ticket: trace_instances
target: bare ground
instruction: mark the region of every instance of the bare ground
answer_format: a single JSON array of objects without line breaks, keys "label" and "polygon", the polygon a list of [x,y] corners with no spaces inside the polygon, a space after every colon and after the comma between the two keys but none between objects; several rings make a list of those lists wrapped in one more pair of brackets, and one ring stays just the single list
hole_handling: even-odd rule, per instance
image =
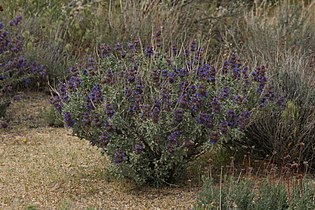
[{"label": "bare ground", "polygon": [[106,167],[109,163],[105,156],[101,155],[97,148],[90,146],[88,142],[72,136],[71,131],[64,128],[55,128],[47,127],[41,113],[44,108],[48,106],[48,96],[36,93],[21,94],[12,102],[8,112],[9,128],[0,128],[0,209],[24,209],[33,206],[39,209],[190,209],[196,198],[198,188],[169,188],[157,189],[148,187],[139,189],[126,181],[119,181],[109,176],[106,172]]}]

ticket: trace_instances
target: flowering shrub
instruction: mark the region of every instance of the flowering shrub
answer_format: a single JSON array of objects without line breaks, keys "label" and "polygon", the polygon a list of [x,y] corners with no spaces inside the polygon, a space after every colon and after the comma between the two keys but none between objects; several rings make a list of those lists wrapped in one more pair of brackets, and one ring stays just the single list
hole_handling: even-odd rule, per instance
[{"label": "flowering shrub", "polygon": [[190,160],[212,145],[221,141],[231,141],[233,137],[239,136],[250,122],[251,117],[260,110],[268,109],[277,103],[283,104],[283,100],[275,95],[272,89],[268,84],[267,70],[266,66],[259,66],[253,70],[242,64],[234,53],[219,67],[212,66],[204,60],[204,50],[194,41],[188,49],[177,49],[174,45],[169,53],[164,53],[159,32],[154,37],[154,45],[143,49],[138,41],[124,45],[118,43],[113,46],[101,45],[98,52],[100,60],[89,59],[84,69],[75,66],[70,69],[71,76],[66,82],[60,83],[50,101],[62,115],[67,126],[72,127],[75,135],[88,140],[94,145],[100,147],[113,163],[112,168],[116,173],[134,180],[139,184],[149,183],[160,184],[171,181],[179,172],[186,162]]},{"label": "flowering shrub", "polygon": [[[23,39],[18,30],[16,29],[22,20],[22,16],[18,16],[10,21],[9,26],[5,26],[0,20],[0,103],[5,102],[5,100],[7,105],[7,97],[16,90],[20,88],[29,87],[40,82],[45,81],[46,76],[46,72],[43,65],[39,64],[35,62],[31,62],[26,59],[23,54]],[[1,110],[3,115],[4,111]]]}]

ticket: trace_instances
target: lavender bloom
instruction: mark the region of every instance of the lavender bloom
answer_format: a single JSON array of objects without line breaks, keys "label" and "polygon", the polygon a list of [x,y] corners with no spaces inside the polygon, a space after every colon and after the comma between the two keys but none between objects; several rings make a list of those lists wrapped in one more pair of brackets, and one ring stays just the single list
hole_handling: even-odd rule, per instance
[{"label": "lavender bloom", "polygon": [[82,118],[82,122],[83,126],[89,126],[91,124],[90,113],[86,112],[84,112]]},{"label": "lavender bloom", "polygon": [[184,69],[179,69],[178,72],[179,77],[183,78],[184,77],[188,75],[188,71]]},{"label": "lavender bloom", "polygon": [[206,66],[201,66],[199,67],[198,67],[196,71],[197,75],[200,79],[205,78],[208,76],[208,72],[206,68],[204,67]]},{"label": "lavender bloom", "polygon": [[112,70],[113,69],[108,69],[105,76],[104,81],[106,84],[114,84],[114,74]]},{"label": "lavender bloom", "polygon": [[169,83],[174,83],[175,81],[175,73],[174,72],[170,72],[168,75],[168,79]]},{"label": "lavender bloom", "polygon": [[23,85],[27,86],[32,82],[30,78],[28,77],[24,78],[22,80]]},{"label": "lavender bloom", "polygon": [[243,75],[247,75],[248,77],[248,73],[249,69],[247,66],[244,66],[242,69],[242,73]]},{"label": "lavender bloom", "polygon": [[219,113],[221,111],[221,107],[219,102],[218,99],[219,98],[213,98],[210,104],[211,104],[213,112],[215,113]]},{"label": "lavender bloom", "polygon": [[125,157],[125,153],[124,151],[120,149],[116,149],[116,153],[115,151],[113,162],[117,164],[121,163],[123,162]]},{"label": "lavender bloom", "polygon": [[204,112],[199,112],[199,114],[197,118],[197,122],[198,124],[202,124],[206,126],[208,129],[212,129],[213,127],[213,121],[210,115]]},{"label": "lavender bloom", "polygon": [[178,144],[177,141],[180,135],[180,131],[176,130],[177,131],[173,131],[168,137],[167,150],[170,154],[174,153],[174,150],[177,144]]},{"label": "lavender bloom", "polygon": [[241,130],[244,130],[249,123],[250,121],[250,115],[251,115],[250,111],[246,111],[242,113],[241,113],[238,119],[238,125]]},{"label": "lavender bloom", "polygon": [[153,48],[152,46],[148,46],[145,50],[144,52],[146,56],[151,57],[152,57],[154,53]]},{"label": "lavender bloom", "polygon": [[167,77],[168,75],[168,71],[165,69],[162,70],[162,75],[163,77]]},{"label": "lavender bloom", "polygon": [[106,105],[106,113],[109,118],[112,118],[114,116],[115,112],[112,104],[108,102]]},{"label": "lavender bloom", "polygon": [[174,119],[176,123],[179,123],[183,121],[184,115],[184,111],[181,109],[176,109],[174,112]]},{"label": "lavender bloom", "polygon": [[78,67],[76,64],[75,66],[73,66],[69,68],[69,72],[70,72],[72,76],[78,76],[78,70],[79,72]]},{"label": "lavender bloom", "polygon": [[9,22],[10,26],[16,26],[21,22],[22,18],[22,16],[18,16],[16,17],[12,20]]},{"label": "lavender bloom", "polygon": [[234,110],[228,109],[228,112],[227,110],[226,115],[228,126],[233,127],[235,126],[237,122],[236,121],[236,114]]},{"label": "lavender bloom", "polygon": [[60,98],[57,94],[56,96],[50,98],[50,105],[51,103],[60,114],[62,111],[62,103]]},{"label": "lavender bloom", "polygon": [[77,89],[80,85],[81,84],[81,80],[80,78],[75,76],[71,76],[70,80],[68,80],[67,84],[67,88],[70,90],[77,90]]},{"label": "lavender bloom", "polygon": [[134,113],[137,109],[138,108],[134,105],[130,105],[128,111],[129,114],[131,115],[135,114]]},{"label": "lavender bloom", "polygon": [[210,134],[210,143],[213,144],[214,144],[219,141],[219,133],[215,131],[212,131]]},{"label": "lavender bloom", "polygon": [[283,108],[285,105],[286,98],[285,97],[281,97],[277,100],[276,104],[280,107]]},{"label": "lavender bloom", "polygon": [[27,62],[25,58],[21,56],[18,58],[17,67],[18,68],[24,68],[27,64]]},{"label": "lavender bloom", "polygon": [[235,65],[233,64],[237,64],[236,63],[237,58],[235,52],[232,52],[229,58],[229,63]]},{"label": "lavender bloom", "polygon": [[212,68],[209,64],[209,73],[208,82],[215,83],[216,79],[215,78],[216,74],[216,70],[213,66]]},{"label": "lavender bloom", "polygon": [[153,35],[155,36],[153,36],[156,43],[157,48],[158,47],[161,47],[162,46],[161,41],[161,30],[160,30],[155,34]]},{"label": "lavender bloom", "polygon": [[228,74],[228,71],[230,66],[228,61],[224,61],[222,68],[222,74]]},{"label": "lavender bloom", "polygon": [[133,69],[128,69],[127,75],[129,76],[127,78],[128,82],[132,83],[135,82],[135,77],[136,71]]},{"label": "lavender bloom", "polygon": [[69,127],[73,127],[75,122],[73,118],[72,120],[72,113],[70,112],[65,112],[63,118],[64,116],[64,120],[67,126]]},{"label": "lavender bloom", "polygon": [[111,52],[111,48],[110,46],[106,44],[103,44],[99,46],[99,54],[101,58],[107,58],[105,57],[109,56],[110,52]]},{"label": "lavender bloom", "polygon": [[236,67],[232,69],[232,78],[235,80],[240,78],[241,74],[240,73],[240,69]]},{"label": "lavender bloom", "polygon": [[135,144],[135,153],[137,154],[141,154],[143,152],[144,148],[144,146],[142,142],[140,143]]},{"label": "lavender bloom", "polygon": [[219,126],[220,128],[221,134],[223,134],[223,135],[227,133],[228,131],[228,122],[226,121],[222,121]]},{"label": "lavender bloom", "polygon": [[[258,82],[258,72],[257,71],[253,71],[251,74],[252,78],[253,76],[254,81]],[[256,68],[256,70],[257,70],[257,69]]]},{"label": "lavender bloom", "polygon": [[229,97],[230,91],[229,87],[227,86],[223,88],[219,96],[219,99],[222,100],[227,99]]},{"label": "lavender bloom", "polygon": [[134,101],[138,103],[140,102],[142,98],[141,96],[142,95],[137,92],[138,91],[133,91],[132,93]]},{"label": "lavender bloom", "polygon": [[147,104],[143,104],[141,107],[142,112],[141,113],[141,117],[145,119],[147,119],[149,116],[149,105]]},{"label": "lavender bloom", "polygon": [[269,87],[264,91],[264,95],[263,93],[264,97],[265,97],[272,101],[275,99],[275,94],[272,88],[273,87]]},{"label": "lavender bloom", "polygon": [[172,51],[173,55],[176,55],[177,53],[177,49],[176,45],[172,45]]},{"label": "lavender bloom", "polygon": [[95,114],[93,118],[92,125],[98,128],[101,126],[101,122],[99,118],[99,115],[97,114]]},{"label": "lavender bloom", "polygon": [[120,43],[118,41],[114,46],[114,50],[117,51],[121,51],[122,49],[122,47]]},{"label": "lavender bloom", "polygon": [[107,121],[105,121],[104,128],[108,133],[110,133],[116,131],[116,130],[113,125],[112,125]]},{"label": "lavender bloom", "polygon": [[241,95],[236,95],[235,98],[236,103],[240,105],[241,104],[247,99],[243,96]]},{"label": "lavender bloom", "polygon": [[91,91],[90,97],[94,103],[102,102],[103,100],[102,92],[101,91],[100,86],[101,85],[97,84],[95,85],[94,85]]},{"label": "lavender bloom", "polygon": [[127,45],[128,49],[133,52],[134,51],[136,50],[135,44],[133,43],[128,42]]},{"label": "lavender bloom", "polygon": [[260,100],[260,102],[259,107],[262,108],[266,107],[267,103],[267,98],[266,97],[262,97]]},{"label": "lavender bloom", "polygon": [[193,106],[190,108],[194,108],[192,109],[197,110],[201,108],[201,99],[199,94],[194,94],[191,99],[190,104]]},{"label": "lavender bloom", "polygon": [[197,50],[197,45],[196,40],[193,40],[191,44],[191,51],[193,52]]},{"label": "lavender bloom", "polygon": [[124,93],[125,97],[129,98],[132,94],[132,90],[127,87],[124,89]]},{"label": "lavender bloom", "polygon": [[262,93],[265,86],[264,84],[260,83],[259,82],[257,89],[257,94],[261,94]]},{"label": "lavender bloom", "polygon": [[152,107],[157,108],[160,110],[161,110],[161,105],[162,105],[160,100],[157,98],[155,99],[154,100],[154,106]]},{"label": "lavender bloom", "polygon": [[159,121],[160,109],[157,107],[155,107],[152,112],[151,115],[152,119],[154,123],[158,123]]},{"label": "lavender bloom", "polygon": [[184,58],[185,57],[189,57],[190,53],[191,52],[187,49],[185,49],[183,53]]},{"label": "lavender bloom", "polygon": [[105,131],[106,132],[102,132],[99,138],[99,147],[103,148],[107,146],[109,142],[109,137],[107,132]]},{"label": "lavender bloom", "polygon": [[176,144],[178,139],[180,136],[180,131],[178,130],[174,131],[168,136],[168,141],[172,144]]},{"label": "lavender bloom", "polygon": [[160,84],[160,75],[158,71],[156,70],[152,70],[151,74],[153,83],[157,86],[161,85]]},{"label": "lavender bloom", "polygon": [[91,100],[90,96],[86,96],[85,101],[85,109],[89,110],[93,110],[95,108],[93,104],[92,103],[92,98]]},{"label": "lavender bloom", "polygon": [[62,101],[62,102],[66,102],[67,101],[69,97],[68,96],[66,85],[64,83],[60,83],[58,86],[58,91],[60,95],[60,97]]},{"label": "lavender bloom", "polygon": [[4,29],[3,28],[3,24],[0,20],[0,30]]},{"label": "lavender bloom", "polygon": [[191,85],[190,87],[189,85],[189,89],[192,94],[195,94],[197,90],[197,87],[195,85]]},{"label": "lavender bloom", "polygon": [[183,108],[187,108],[188,106],[189,98],[187,93],[186,93],[180,97],[178,101],[180,107]]},{"label": "lavender bloom", "polygon": [[267,78],[268,79],[265,75],[260,75],[262,76],[258,76],[258,78],[257,78],[259,83],[264,84],[268,83],[267,82]]},{"label": "lavender bloom", "polygon": [[200,96],[207,97],[208,95],[207,90],[206,92],[206,88],[204,84],[205,83],[201,83],[198,88],[199,92],[198,92]]}]

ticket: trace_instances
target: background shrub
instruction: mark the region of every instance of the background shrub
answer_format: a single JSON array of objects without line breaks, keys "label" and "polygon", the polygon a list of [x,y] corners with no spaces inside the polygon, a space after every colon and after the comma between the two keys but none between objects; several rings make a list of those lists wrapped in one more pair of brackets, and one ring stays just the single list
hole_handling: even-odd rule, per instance
[{"label": "background shrub", "polygon": [[24,55],[24,41],[18,26],[22,20],[22,16],[17,16],[6,24],[0,21],[0,99],[1,115],[4,116],[6,108],[9,104],[10,98],[16,91],[25,88],[32,88],[41,87],[45,84],[46,80],[46,71],[43,65],[31,60],[27,60]]},{"label": "background shrub", "polygon": [[[314,169],[314,163],[313,159],[314,155],[314,100],[313,82],[314,54],[315,33],[313,21],[314,15],[312,12],[314,7],[314,2],[309,4],[305,4],[301,1],[297,2],[284,1],[280,1],[277,7],[262,4],[254,11],[244,14],[244,20],[240,19],[234,23],[242,29],[238,31],[239,38],[232,34],[233,45],[238,46],[244,57],[256,61],[262,61],[268,64],[272,84],[275,88],[277,92],[283,94],[289,102],[284,111],[276,111],[266,112],[248,127],[245,133],[245,137],[240,140],[235,140],[230,147],[239,150],[246,148],[254,155],[262,159],[273,156],[275,162],[282,164],[284,161],[289,162],[296,162],[302,167],[304,162],[310,166],[309,169]],[[243,45],[237,40],[244,40]]]},{"label": "background shrub", "polygon": [[259,210],[268,209],[311,209],[315,208],[314,195],[314,189],[312,185],[309,181],[295,177],[290,177],[285,180],[275,180],[271,181],[265,178],[257,182],[257,180],[248,177],[237,179],[231,175],[221,179],[221,184],[214,183],[212,179],[205,179],[203,190],[199,196],[197,204],[195,204],[193,209],[224,209],[222,210],[231,209],[255,209]]}]

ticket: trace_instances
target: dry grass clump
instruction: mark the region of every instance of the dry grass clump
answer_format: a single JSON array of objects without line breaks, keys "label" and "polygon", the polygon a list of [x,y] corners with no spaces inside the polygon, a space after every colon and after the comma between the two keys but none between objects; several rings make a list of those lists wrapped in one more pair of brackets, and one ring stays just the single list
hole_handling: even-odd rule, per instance
[{"label": "dry grass clump", "polygon": [[45,127],[45,123],[40,117],[41,109],[48,105],[46,96],[42,94],[29,94],[22,94],[20,98],[12,103],[8,111],[8,129],[0,128],[0,209],[24,209],[30,206],[34,206],[39,209],[85,209],[89,208],[106,209],[189,209],[195,201],[198,188],[165,188],[161,189],[145,188],[138,189],[131,183],[111,178],[106,171],[108,161],[96,148],[91,146],[86,142],[72,136],[71,131],[63,128],[53,128]]}]

